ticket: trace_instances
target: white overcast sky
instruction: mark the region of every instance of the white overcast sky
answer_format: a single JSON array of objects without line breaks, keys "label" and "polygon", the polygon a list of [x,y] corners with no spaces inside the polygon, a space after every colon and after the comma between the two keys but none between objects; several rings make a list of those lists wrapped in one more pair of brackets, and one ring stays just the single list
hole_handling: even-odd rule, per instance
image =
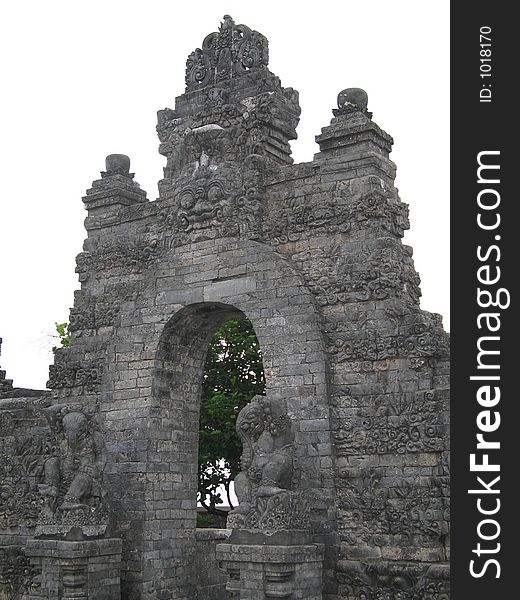
[{"label": "white overcast sky", "polygon": [[67,321],[78,281],[74,269],[85,235],[82,196],[104,168],[104,157],[112,152],[129,154],[136,180],[154,201],[165,160],[157,152],[156,110],[174,106],[174,98],[184,91],[185,58],[211,32],[216,30],[224,13],[266,35],[270,43],[270,69],[281,78],[283,85],[299,90],[302,117],[292,152],[296,162],[311,160],[317,149],[314,138],[330,120],[338,92],[345,87],[363,87],[367,92],[374,121],[396,139],[392,158],[397,164],[397,184],[402,200],[410,205],[411,229],[404,242],[414,247],[415,263],[422,280],[422,308],[442,314],[449,330],[449,1],[401,0],[244,1],[104,0],[14,0],[0,4],[1,95],[0,100],[0,162],[2,169],[0,212],[0,337],[4,338],[0,363],[17,387],[43,388],[47,379],[54,322]]}]

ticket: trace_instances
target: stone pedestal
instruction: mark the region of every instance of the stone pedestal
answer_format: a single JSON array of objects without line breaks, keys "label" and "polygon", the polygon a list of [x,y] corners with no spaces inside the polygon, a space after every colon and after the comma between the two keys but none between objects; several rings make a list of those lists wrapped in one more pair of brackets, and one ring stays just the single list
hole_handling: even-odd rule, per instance
[{"label": "stone pedestal", "polygon": [[120,600],[121,540],[113,538],[74,541],[50,539],[33,539],[28,542],[26,553],[34,567],[41,571],[41,583],[37,591],[29,596],[30,600],[54,599],[83,600]]},{"label": "stone pedestal", "polygon": [[217,544],[216,553],[221,567],[227,574],[228,579],[226,589],[233,600],[266,600],[271,598],[293,600],[322,600],[322,582],[323,544],[296,544],[282,545],[279,539],[272,539],[260,533],[248,541],[257,543],[242,543],[237,540],[233,544],[233,536],[228,543]]}]

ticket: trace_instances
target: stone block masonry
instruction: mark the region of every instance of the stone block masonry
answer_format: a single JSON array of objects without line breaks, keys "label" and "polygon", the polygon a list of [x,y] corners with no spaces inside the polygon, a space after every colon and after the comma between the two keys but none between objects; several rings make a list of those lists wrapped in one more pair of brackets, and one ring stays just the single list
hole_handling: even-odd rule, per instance
[{"label": "stone block masonry", "polygon": [[[101,580],[117,599],[116,570],[120,575],[120,595],[126,600],[165,600],[283,598],[371,600],[431,600],[449,597],[449,340],[439,316],[420,310],[420,284],[411,249],[400,241],[409,224],[407,208],[394,185],[396,168],[390,157],[393,139],[373,121],[365,91],[355,88],[342,89],[331,121],[316,138],[320,148],[312,162],[294,165],[289,151],[301,113],[297,94],[268,69],[268,42],[264,35],[225,16],[218,31],[210,34],[187,58],[185,92],[158,115],[159,152],[167,159],[157,201],[150,202],[130,171],[129,158],[110,154],[105,169],[84,196],[87,237],[76,267],[81,285],[70,313],[71,344],[55,354],[46,394],[17,391],[0,371],[0,468],[8,474],[1,480],[0,533],[4,564],[25,566],[0,569],[0,590],[16,590],[17,598],[58,597],[67,582],[91,581],[89,597],[103,598]],[[260,342],[267,385],[265,397],[255,397],[237,417],[237,429],[243,443],[242,471],[234,481],[241,505],[228,516],[228,532],[202,541],[196,530],[197,458],[200,396],[206,350],[212,333],[228,319],[248,316]],[[203,578],[193,571],[196,564],[208,565]],[[116,569],[119,539],[121,543],[120,571]],[[83,540],[71,540],[80,530]]]},{"label": "stone block masonry", "polygon": [[82,600],[120,600],[121,539],[104,539],[75,541],[44,539],[33,539],[27,544],[26,553],[34,568],[42,573],[37,587],[29,596],[30,600],[43,600],[49,598],[56,598]]}]

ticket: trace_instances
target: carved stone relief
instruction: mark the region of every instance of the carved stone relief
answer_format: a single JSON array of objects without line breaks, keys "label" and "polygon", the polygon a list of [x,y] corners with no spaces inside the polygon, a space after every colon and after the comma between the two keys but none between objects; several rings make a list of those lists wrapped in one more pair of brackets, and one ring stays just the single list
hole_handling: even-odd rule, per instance
[{"label": "carved stone relief", "polygon": [[437,545],[449,533],[449,488],[444,477],[434,477],[428,486],[420,485],[416,482],[403,481],[398,485],[389,487],[381,484],[376,470],[367,475],[352,480],[339,478],[338,483],[340,494],[339,507],[341,520],[340,532],[351,544],[362,543],[383,546],[388,543],[388,536],[398,544],[421,546]]},{"label": "carved stone relief", "polygon": [[236,428],[244,447],[241,462],[242,471],[235,479],[235,491],[239,500],[239,506],[228,515],[228,527],[236,529],[257,529],[271,532],[283,529],[305,529],[309,527],[310,506],[309,499],[303,491],[296,491],[296,479],[298,475],[295,463],[293,434],[289,417],[283,414],[276,415],[268,399],[257,395],[238,415]]},{"label": "carved stone relief", "polygon": [[120,270],[125,273],[141,273],[155,257],[158,249],[157,239],[143,239],[138,241],[114,240],[99,244],[90,250],[78,254],[76,261],[77,265],[76,270],[82,283],[86,282],[92,274],[100,275],[101,273],[111,269]]},{"label": "carved stone relief", "polygon": [[167,246],[178,246],[192,242],[231,236],[247,239],[258,239],[261,235],[262,219],[264,208],[264,193],[263,178],[260,168],[258,171],[238,177],[234,173],[231,177],[213,176],[207,170],[194,181],[179,187],[174,193],[173,204],[166,207],[159,212],[159,233],[167,242]]},{"label": "carved stone relief", "polygon": [[266,37],[244,25],[236,25],[231,17],[225,15],[218,32],[209,34],[203,41],[202,49],[198,48],[188,56],[186,67],[186,90],[190,91],[238,76],[252,70],[265,68],[268,63],[268,43]]},{"label": "carved stone relief", "polygon": [[6,547],[0,547],[0,590],[4,599],[9,600],[18,600],[28,594],[36,591],[39,587],[39,572],[30,563],[22,548],[17,546],[8,546]]},{"label": "carved stone relief", "polygon": [[441,412],[439,403],[436,399],[433,391],[414,394],[388,394],[377,397],[369,406],[363,406],[356,417],[342,422],[334,437],[337,456],[346,456],[397,453],[438,452],[444,449],[448,424],[446,414]]},{"label": "carved stone relief", "polygon": [[72,404],[58,404],[45,408],[33,407],[30,434],[26,433],[20,424],[26,422],[13,419],[11,435],[0,456],[0,527],[5,528],[21,527],[26,529],[36,527],[47,535],[63,532],[74,526],[87,527],[86,532],[105,524],[107,519],[102,482],[106,459],[103,438],[95,414]]},{"label": "carved stone relief", "polygon": [[82,290],[77,290],[75,293],[74,307],[70,310],[69,323],[69,331],[74,332],[84,330],[91,330],[113,326],[117,324],[122,302],[135,297],[139,285],[127,282],[108,287],[103,294],[99,296],[93,296]]},{"label": "carved stone relief", "polygon": [[[335,362],[364,361],[379,361],[390,358],[403,357],[430,359],[447,355],[449,350],[449,335],[442,329],[441,320],[438,315],[415,311],[407,311],[412,322],[408,325],[399,325],[403,320],[399,314],[395,318],[396,333],[392,335],[380,334],[375,329],[364,329],[360,335],[354,332],[342,332],[333,324],[329,333],[330,351],[334,356]],[[392,313],[388,317],[393,318]]]},{"label": "carved stone relief", "polygon": [[351,600],[449,600],[450,594],[449,568],[432,565],[422,565],[418,563],[390,562],[386,561],[368,562],[344,560],[340,561],[337,579],[340,584],[340,593]]},{"label": "carved stone relief", "polygon": [[[288,140],[294,138],[299,112],[297,98],[293,98],[294,91],[289,88],[285,90],[280,89],[275,95],[265,92],[245,98],[241,101],[233,104],[214,104],[215,94],[206,94],[201,100],[201,109],[188,116],[180,117],[176,111],[165,109],[159,113],[158,133],[161,140],[161,152],[169,158],[165,172],[166,180],[183,176],[197,176],[205,170],[213,172],[220,171],[227,166],[231,166],[237,161],[244,161],[253,156],[262,156],[271,166],[278,161],[285,162],[289,161],[290,149],[287,142],[282,142],[284,136]],[[167,183],[163,180],[161,184],[162,197],[168,190]],[[221,89],[210,88],[221,98],[225,97]],[[286,113],[291,116],[289,120],[280,118]]]},{"label": "carved stone relief", "polygon": [[379,187],[359,195],[351,195],[349,188],[339,184],[334,184],[328,193],[321,196],[318,203],[314,197],[308,199],[304,196],[292,196],[277,203],[270,212],[267,227],[271,243],[281,244],[302,239],[310,235],[345,233],[355,230],[378,227],[401,238],[409,226],[407,205],[397,200],[390,192]]},{"label": "carved stone relief", "polygon": [[[57,440],[50,430],[38,424],[42,421],[43,415],[39,404],[35,403],[32,407],[32,418],[25,421],[25,428],[21,427],[15,410],[11,411],[0,410],[0,420],[5,425],[0,430],[0,528],[31,528],[35,526],[42,507],[42,499],[37,490],[36,483],[41,476],[43,460],[54,455],[57,450]],[[29,435],[24,429],[30,426]]]},{"label": "carved stone relief", "polygon": [[43,498],[43,507],[38,519],[37,535],[65,535],[72,527],[79,527],[84,535],[101,535],[106,529],[108,516],[104,504],[103,476],[106,460],[104,441],[95,416],[87,414],[79,407],[72,405],[55,405],[45,410],[50,428],[60,443],[55,454],[44,460],[38,490]]},{"label": "carved stone relief", "polygon": [[375,300],[383,300],[389,298],[403,299],[411,304],[417,304],[421,294],[419,286],[420,280],[406,246],[399,245],[380,248],[366,248],[354,256],[341,252],[340,248],[332,249],[331,256],[321,265],[317,262],[306,276],[312,290],[316,295],[319,305],[324,306],[348,302]]},{"label": "carved stone relief", "polygon": [[84,364],[82,365],[56,361],[54,365],[50,365],[49,370],[49,379],[47,383],[47,387],[54,390],[63,390],[66,396],[74,387],[80,394],[89,393],[93,393],[97,391],[101,382],[102,370],[102,366],[98,363]]}]

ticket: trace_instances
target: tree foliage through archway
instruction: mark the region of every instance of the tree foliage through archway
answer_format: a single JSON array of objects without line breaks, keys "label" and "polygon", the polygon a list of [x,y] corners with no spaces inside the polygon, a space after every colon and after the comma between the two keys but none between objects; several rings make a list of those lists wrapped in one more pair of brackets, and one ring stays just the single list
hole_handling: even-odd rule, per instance
[{"label": "tree foliage through archway", "polygon": [[265,379],[259,343],[250,320],[244,319],[227,321],[213,335],[206,359],[202,391],[199,439],[198,484],[198,500],[208,512],[219,515],[226,515],[217,505],[226,504],[232,505],[230,487],[233,480],[240,470],[241,443],[235,431],[235,424],[238,413],[256,394],[263,394],[265,389]]}]

